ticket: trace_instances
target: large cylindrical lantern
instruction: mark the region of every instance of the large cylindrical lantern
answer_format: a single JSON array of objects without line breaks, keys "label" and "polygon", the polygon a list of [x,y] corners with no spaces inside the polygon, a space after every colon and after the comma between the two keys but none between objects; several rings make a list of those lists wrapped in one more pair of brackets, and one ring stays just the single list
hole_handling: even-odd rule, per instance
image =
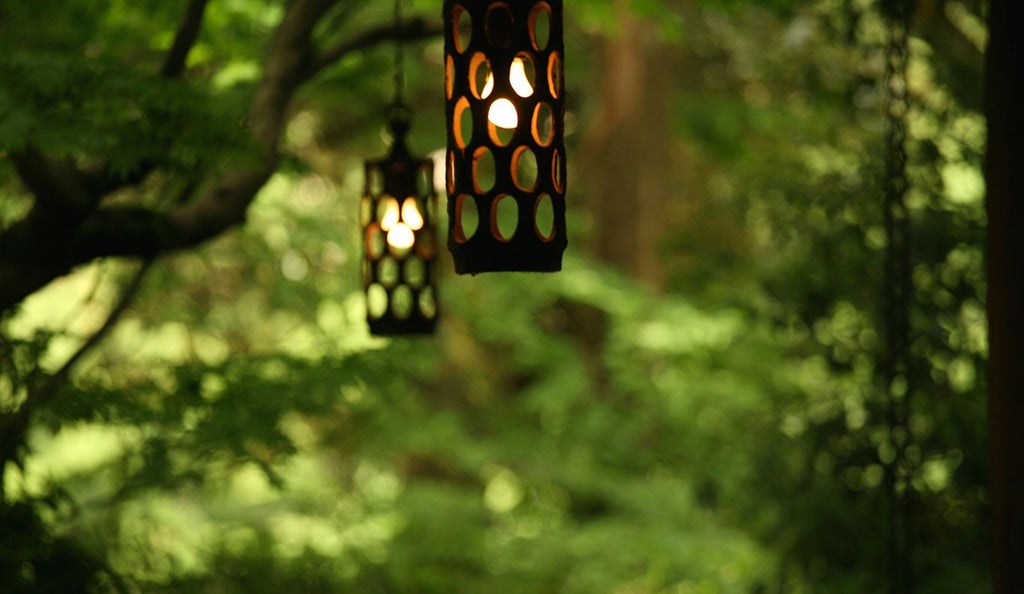
[{"label": "large cylindrical lantern", "polygon": [[446,82],[447,154],[446,163],[447,209],[450,220],[448,242],[458,274],[498,271],[558,271],[567,242],[565,215],[566,170],[564,140],[564,59],[562,0],[444,0]]},{"label": "large cylindrical lantern", "polygon": [[437,246],[435,215],[437,198],[433,188],[433,162],[428,159],[418,159],[411,156],[406,145],[406,136],[409,128],[407,116],[397,115],[391,121],[393,140],[389,153],[384,159],[365,161],[365,188],[360,207],[360,215],[363,237],[362,280],[366,298],[368,326],[372,334],[385,336],[433,333],[438,316],[438,308],[435,269]]}]

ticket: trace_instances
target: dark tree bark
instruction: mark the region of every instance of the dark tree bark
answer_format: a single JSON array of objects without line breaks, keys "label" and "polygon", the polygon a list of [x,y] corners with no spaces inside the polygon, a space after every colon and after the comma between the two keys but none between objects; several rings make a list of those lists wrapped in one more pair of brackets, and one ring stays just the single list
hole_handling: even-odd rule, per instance
[{"label": "dark tree bark", "polygon": [[990,2],[989,28],[990,38],[986,62],[986,90],[985,105],[988,127],[988,146],[985,167],[987,190],[988,239],[987,244],[989,341],[988,389],[991,475],[990,479],[993,509],[993,549],[992,564],[995,594],[1016,594],[1024,592],[1024,271],[1020,235],[1024,230],[1024,207],[1020,183],[1020,143],[1024,137],[1024,124],[1021,113],[1024,108],[1024,78],[1021,74],[1015,34],[1019,28],[1019,3],[1001,0]]}]

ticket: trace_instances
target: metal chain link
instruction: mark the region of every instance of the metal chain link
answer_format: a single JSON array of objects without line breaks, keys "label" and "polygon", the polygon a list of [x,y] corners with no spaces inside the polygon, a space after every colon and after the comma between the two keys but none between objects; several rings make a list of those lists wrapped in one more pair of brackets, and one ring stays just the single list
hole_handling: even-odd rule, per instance
[{"label": "metal chain link", "polygon": [[910,186],[907,173],[907,118],[910,106],[907,78],[909,54],[908,40],[913,0],[882,0],[889,31],[884,81],[886,130],[886,164],[884,202],[884,222],[886,241],[883,297],[886,349],[882,368],[887,400],[888,443],[891,459],[886,465],[886,483],[889,502],[888,550],[890,567],[890,593],[895,594],[912,594],[914,590],[912,498],[913,461],[907,456],[912,437],[909,427],[913,386],[909,347],[910,328],[909,313],[913,296],[912,287],[910,219],[906,203],[906,194]]}]

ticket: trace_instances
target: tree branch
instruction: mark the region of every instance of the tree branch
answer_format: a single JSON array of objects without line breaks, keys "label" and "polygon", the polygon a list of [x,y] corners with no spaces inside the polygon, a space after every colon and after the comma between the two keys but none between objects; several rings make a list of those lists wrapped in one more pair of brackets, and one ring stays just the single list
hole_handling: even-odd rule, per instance
[{"label": "tree branch", "polygon": [[[194,201],[166,212],[140,207],[117,207],[86,212],[67,224],[57,225],[35,212],[0,232],[0,311],[5,311],[52,280],[69,272],[75,266],[103,256],[134,256],[151,257],[160,253],[198,244],[243,221],[247,207],[277,166],[277,146],[291,97],[303,80],[301,76],[311,55],[310,39],[317,22],[337,0],[296,0],[289,5],[275,38],[250,110],[249,127],[262,153],[257,165],[225,173]],[[67,202],[59,183],[64,177],[51,175],[55,165],[37,153],[26,151],[23,155],[11,156],[20,160],[27,179],[26,186],[36,195],[52,196],[51,201],[56,207]],[[80,190],[89,184],[83,181]]]},{"label": "tree branch", "polygon": [[[161,78],[172,79],[180,77],[184,71],[188,56],[199,35],[208,0],[190,0],[180,21],[173,41],[165,56],[158,73]],[[152,161],[142,161],[132,170],[123,174],[116,174],[112,171],[109,159],[105,159],[82,173],[89,192],[98,199],[121,188],[140,184],[158,164]]]},{"label": "tree branch", "polygon": [[103,324],[96,330],[62,366],[58,371],[48,378],[47,382],[41,387],[36,396],[36,407],[44,404],[51,399],[61,384],[70,373],[76,363],[86,354],[101,342],[119,320],[137,294],[145,275],[151,267],[154,259],[145,259],[127,284],[119,300],[111,310]]},{"label": "tree branch", "polygon": [[181,75],[184,70],[188,54],[197,40],[205,10],[208,0],[190,0],[190,1],[180,22],[173,42],[166,55],[159,72],[160,76],[167,78],[176,78]]},{"label": "tree branch", "polygon": [[296,0],[289,8],[282,21],[249,114],[249,123],[254,139],[270,153],[276,154],[276,149],[283,126],[288,104],[295,90],[305,79],[303,75],[312,57],[311,37],[314,27],[336,0]]},{"label": "tree branch", "polygon": [[86,212],[92,207],[93,203],[84,186],[81,174],[72,163],[47,159],[33,146],[29,145],[22,150],[11,154],[10,157],[22,182],[35,197],[36,207],[49,216],[63,219]]},{"label": "tree branch", "polygon": [[[261,155],[255,164],[228,171],[206,185],[195,200],[164,211],[142,207],[109,207],[86,213],[73,227],[46,233],[45,220],[39,221],[30,216],[0,232],[0,311],[5,311],[53,279],[68,273],[73,267],[100,257],[125,256],[152,258],[159,254],[197,245],[244,221],[247,209],[259,191],[277,168],[279,140],[287,118],[288,106],[298,87],[326,66],[347,54],[393,39],[421,39],[441,34],[441,25],[418,19],[378,26],[316,54],[311,42],[313,29],[337,0],[294,0],[288,7],[275,37],[249,111],[248,124]],[[193,8],[203,3],[193,0]]]},{"label": "tree branch", "polygon": [[311,78],[325,68],[351,52],[365,49],[386,41],[395,40],[411,41],[435,37],[443,33],[443,27],[440,23],[420,17],[405,20],[397,24],[389,23],[367,30],[352,38],[341,41],[326,49],[313,60],[304,74],[305,78]]}]

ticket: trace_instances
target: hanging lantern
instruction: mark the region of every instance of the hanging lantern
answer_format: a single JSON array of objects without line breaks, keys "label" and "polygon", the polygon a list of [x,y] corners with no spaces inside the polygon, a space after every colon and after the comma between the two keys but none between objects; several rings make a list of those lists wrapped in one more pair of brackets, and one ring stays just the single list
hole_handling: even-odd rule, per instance
[{"label": "hanging lantern", "polygon": [[562,0],[444,0],[446,83],[447,150],[446,177],[449,223],[448,243],[458,274],[498,271],[558,271],[567,242],[565,216],[564,83],[563,75]]},{"label": "hanging lantern", "polygon": [[367,307],[367,321],[372,334],[384,336],[433,333],[438,316],[437,293],[435,276],[436,240],[435,228],[436,196],[433,189],[433,161],[413,158],[408,151],[406,139],[409,129],[409,119],[404,106],[395,110],[390,123],[393,139],[389,153],[385,159],[365,161],[365,188],[360,213],[364,245],[362,277]]}]

